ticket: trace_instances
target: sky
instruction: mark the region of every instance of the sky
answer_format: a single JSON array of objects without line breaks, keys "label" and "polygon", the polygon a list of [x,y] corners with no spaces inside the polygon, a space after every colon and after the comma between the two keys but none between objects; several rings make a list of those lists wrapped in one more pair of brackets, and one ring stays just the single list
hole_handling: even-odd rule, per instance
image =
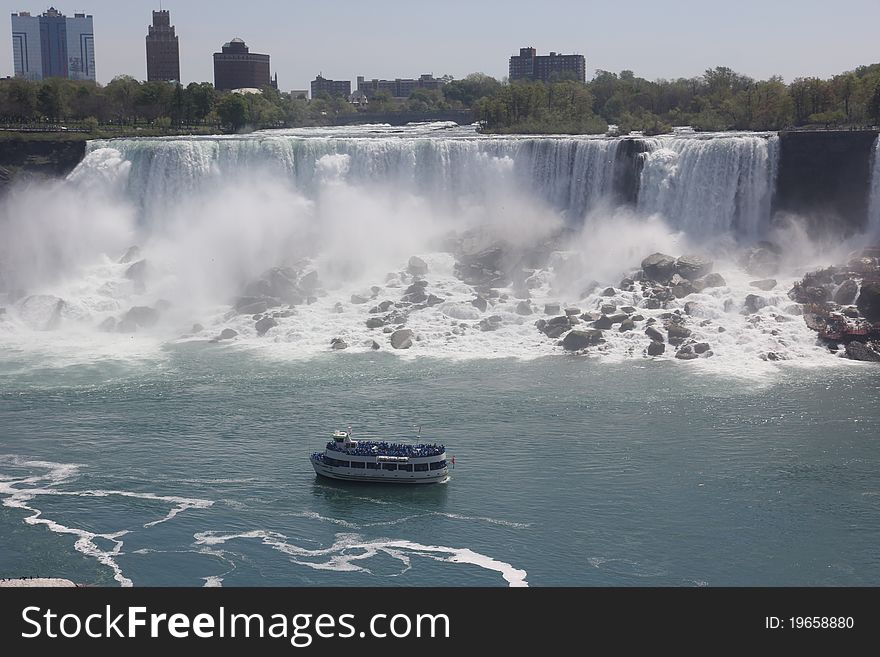
[{"label": "sky", "polygon": [[[778,74],[788,81],[800,76],[828,77],[863,64],[880,62],[880,0],[850,0],[831,4],[826,0],[688,0],[596,2],[592,0],[499,1],[451,0],[424,2],[396,0],[284,0],[162,0],[162,8],[169,9],[180,40],[182,82],[213,81],[212,54],[233,37],[242,37],[253,52],[268,53],[281,90],[305,89],[318,72],[331,79],[418,77],[422,73],[460,77],[479,71],[500,78],[507,75],[508,58],[522,47],[533,46],[540,52],[580,53],[586,57],[588,80],[600,69],[618,72],[626,68],[647,79],[693,77],[714,66],[725,66],[760,80]],[[145,40],[152,9],[159,9],[159,0],[59,0],[53,5],[68,16],[79,10],[94,15],[97,81],[104,83],[123,73],[141,79],[146,77]],[[0,30],[0,78],[13,74],[10,15],[14,10],[41,14],[50,5],[29,0],[0,0],[6,25]]]}]

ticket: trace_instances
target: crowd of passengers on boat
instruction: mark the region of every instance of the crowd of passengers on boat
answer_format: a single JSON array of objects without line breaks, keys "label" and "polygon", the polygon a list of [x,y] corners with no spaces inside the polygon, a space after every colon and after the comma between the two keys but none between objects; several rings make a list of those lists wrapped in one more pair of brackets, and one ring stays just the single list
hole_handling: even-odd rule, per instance
[{"label": "crowd of passengers on boat", "polygon": [[327,449],[355,456],[390,456],[414,458],[440,456],[446,451],[444,445],[430,444],[407,445],[390,443],[383,441],[358,441],[357,445],[344,447],[338,443],[331,441],[327,443]]}]

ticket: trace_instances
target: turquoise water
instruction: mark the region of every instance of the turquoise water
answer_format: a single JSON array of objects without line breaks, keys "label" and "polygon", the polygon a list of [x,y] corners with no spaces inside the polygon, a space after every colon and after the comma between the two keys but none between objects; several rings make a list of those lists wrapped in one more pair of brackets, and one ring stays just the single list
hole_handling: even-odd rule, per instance
[{"label": "turquoise water", "polygon": [[[157,360],[36,367],[28,356],[5,352],[0,367],[0,576],[55,576],[97,585],[483,585],[578,586],[880,585],[880,453],[877,403],[880,378],[871,366],[779,370],[772,378],[760,380],[716,376],[681,363],[632,361],[617,364],[564,356],[531,360],[402,360],[386,354],[327,354],[301,361],[278,361],[224,347],[195,342],[169,346]],[[444,442],[457,463],[448,484],[422,487],[340,484],[316,478],[307,459],[332,430],[350,425],[357,436],[414,437],[413,426],[422,426],[422,438]]]}]

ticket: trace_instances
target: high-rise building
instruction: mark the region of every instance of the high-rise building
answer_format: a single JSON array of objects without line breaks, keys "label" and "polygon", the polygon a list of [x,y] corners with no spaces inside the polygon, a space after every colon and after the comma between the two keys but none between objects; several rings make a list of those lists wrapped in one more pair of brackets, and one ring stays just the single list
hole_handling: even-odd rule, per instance
[{"label": "high-rise building", "polygon": [[175,28],[170,22],[170,12],[166,10],[154,11],[152,12],[153,24],[148,29],[148,33],[146,37],[147,81],[180,81],[179,50],[178,37],[175,33]]},{"label": "high-rise building", "polygon": [[572,79],[582,82],[586,82],[586,62],[583,55],[575,54],[566,55],[552,52],[548,55],[538,56],[534,47],[520,48],[520,54],[509,58],[509,77],[510,81],[527,79],[547,82],[557,78]]},{"label": "high-rise building", "polygon": [[32,16],[28,11],[11,14],[14,68],[16,76],[36,81],[52,77],[61,77],[76,80],[95,80],[95,63],[93,17],[79,12],[69,18],[51,6],[46,12],[39,16]]},{"label": "high-rise building", "polygon": [[239,38],[235,38],[223,45],[222,52],[213,54],[215,86],[216,90],[230,90],[242,88],[253,88],[260,89],[264,87],[277,85],[277,74],[274,82],[270,75],[270,55],[251,53],[243,40]]},{"label": "high-rise building", "polygon": [[326,79],[320,73],[311,83],[311,95],[312,99],[316,99],[321,94],[325,93],[331,96],[342,96],[347,98],[351,93],[351,81],[347,80],[343,81]]}]

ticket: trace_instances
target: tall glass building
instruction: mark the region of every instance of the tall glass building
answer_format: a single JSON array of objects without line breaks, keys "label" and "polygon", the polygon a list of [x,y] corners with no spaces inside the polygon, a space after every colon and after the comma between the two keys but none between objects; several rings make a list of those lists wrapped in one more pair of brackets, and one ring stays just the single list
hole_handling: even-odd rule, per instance
[{"label": "tall glass building", "polygon": [[79,12],[69,18],[51,6],[46,12],[39,16],[33,16],[28,12],[11,13],[14,68],[15,76],[36,81],[52,77],[59,77],[77,80],[96,80],[94,42],[93,17]]}]

